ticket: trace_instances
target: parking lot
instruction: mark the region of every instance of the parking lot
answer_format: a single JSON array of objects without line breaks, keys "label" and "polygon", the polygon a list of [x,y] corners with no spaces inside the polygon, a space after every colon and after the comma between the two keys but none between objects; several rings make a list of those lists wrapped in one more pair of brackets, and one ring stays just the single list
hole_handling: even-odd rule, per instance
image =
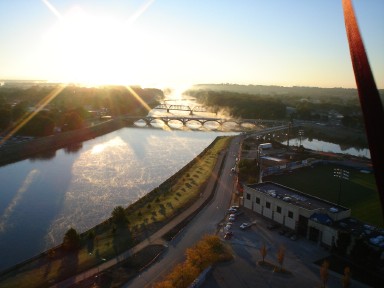
[{"label": "parking lot", "polygon": [[[282,229],[277,227],[271,227],[271,222],[256,214],[246,209],[240,208],[241,213],[232,223],[231,228],[226,228],[229,214],[220,224],[218,235],[232,247],[234,258],[232,261],[220,264],[215,267],[207,278],[202,287],[321,287],[320,267],[314,264],[314,262],[329,255],[329,252],[315,243],[303,238],[299,238],[295,239],[292,234],[285,233],[285,236],[281,234]],[[329,270],[329,279],[327,283],[327,287],[342,287],[340,275]],[[285,252],[283,267],[286,272],[275,272],[273,266],[278,266],[277,253],[282,246]],[[265,244],[267,252],[265,260],[268,265],[262,263],[260,248]],[[369,287],[365,285],[352,280],[352,287]],[[248,229],[241,229],[240,225],[245,222],[253,224]],[[224,239],[224,235],[228,232],[234,233],[229,239]]]}]

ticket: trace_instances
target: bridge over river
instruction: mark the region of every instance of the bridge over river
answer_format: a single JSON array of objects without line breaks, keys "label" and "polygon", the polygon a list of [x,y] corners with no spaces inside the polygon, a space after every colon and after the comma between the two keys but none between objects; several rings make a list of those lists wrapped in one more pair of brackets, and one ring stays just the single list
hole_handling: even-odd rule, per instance
[{"label": "bridge over river", "polygon": [[189,111],[189,115],[194,115],[194,112],[208,112],[207,108],[203,106],[196,106],[192,107],[187,105],[173,105],[165,104],[161,104],[152,109],[161,110],[159,109],[166,110],[168,114],[171,110],[185,111]]},{"label": "bridge over river", "polygon": [[170,126],[170,124],[181,124],[186,127],[189,124],[198,124],[201,126],[207,125],[207,123],[213,124],[219,127],[221,127],[226,124],[233,126],[237,128],[236,130],[245,130],[250,127],[258,127],[262,128],[269,127],[282,127],[280,126],[288,127],[289,123],[288,121],[271,120],[259,119],[245,119],[237,118],[239,119],[229,118],[220,118],[206,117],[192,116],[188,117],[184,116],[156,116],[136,117],[126,116],[122,118],[129,124],[132,125],[136,123],[136,122],[145,124],[145,126],[151,126],[152,124],[156,124],[160,121],[164,123],[165,125]]}]

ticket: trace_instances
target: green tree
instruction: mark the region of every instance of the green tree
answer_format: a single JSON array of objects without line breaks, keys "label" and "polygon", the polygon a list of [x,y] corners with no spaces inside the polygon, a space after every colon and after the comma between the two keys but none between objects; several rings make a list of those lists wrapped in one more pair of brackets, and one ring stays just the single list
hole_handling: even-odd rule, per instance
[{"label": "green tree", "polygon": [[112,218],[115,223],[120,223],[118,224],[125,223],[127,221],[126,216],[125,210],[122,206],[118,206],[114,208],[112,212]]},{"label": "green tree", "polygon": [[63,243],[64,248],[68,250],[75,250],[79,248],[80,246],[80,236],[74,228],[70,228],[65,234],[64,236]]},{"label": "green tree", "polygon": [[12,117],[14,122],[17,121],[23,117],[27,112],[28,103],[25,101],[21,101],[12,108]]},{"label": "green tree", "polygon": [[4,107],[0,107],[0,131],[7,128],[10,125],[11,121],[11,111],[8,109]]},{"label": "green tree", "polygon": [[22,126],[18,133],[23,135],[38,136],[48,136],[53,134],[55,124],[53,120],[50,116],[50,114],[45,111],[41,111],[43,112],[40,112],[32,118]]},{"label": "green tree", "polygon": [[80,129],[84,127],[84,120],[77,111],[72,111],[68,112],[64,115],[62,131],[68,131],[73,130]]}]

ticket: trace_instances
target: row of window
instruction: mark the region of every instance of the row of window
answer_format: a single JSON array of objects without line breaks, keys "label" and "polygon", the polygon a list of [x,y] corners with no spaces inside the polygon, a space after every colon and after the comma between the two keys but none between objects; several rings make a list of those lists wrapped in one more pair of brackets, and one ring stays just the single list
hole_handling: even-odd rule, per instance
[{"label": "row of window", "polygon": [[[282,207],[281,207],[277,205],[276,208],[276,212],[280,214],[282,213]],[[271,209],[271,203],[267,201],[265,207],[269,209]],[[288,216],[289,218],[293,218],[293,213],[292,211],[288,211]],[[256,197],[256,203],[260,205],[260,203],[261,201],[259,197]],[[246,200],[251,200],[251,195],[247,193],[246,198],[248,199]]]}]

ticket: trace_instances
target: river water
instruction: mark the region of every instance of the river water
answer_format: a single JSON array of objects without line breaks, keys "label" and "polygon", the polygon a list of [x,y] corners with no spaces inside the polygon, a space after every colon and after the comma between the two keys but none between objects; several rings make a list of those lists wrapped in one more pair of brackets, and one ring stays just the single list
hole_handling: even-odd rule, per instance
[{"label": "river water", "polygon": [[[371,157],[369,148],[362,148],[360,149],[352,147],[346,147],[342,145],[334,143],[323,141],[320,139],[316,139],[302,138],[301,141],[298,137],[290,140],[290,145],[299,146],[301,142],[304,148],[317,151],[326,152],[339,153],[351,155],[359,157],[364,157],[370,159]],[[283,144],[287,145],[287,140]]]},{"label": "river water", "polygon": [[61,243],[64,234],[72,226],[80,233],[109,218],[113,208],[119,205],[126,206],[135,201],[159,185],[190,161],[212,142],[217,136],[230,133],[191,131],[166,131],[159,129],[129,127],[119,130],[85,142],[77,149],[61,149],[49,158],[31,159],[18,162],[0,168],[0,181],[1,185],[0,204],[0,270],[31,257],[48,248]]}]

